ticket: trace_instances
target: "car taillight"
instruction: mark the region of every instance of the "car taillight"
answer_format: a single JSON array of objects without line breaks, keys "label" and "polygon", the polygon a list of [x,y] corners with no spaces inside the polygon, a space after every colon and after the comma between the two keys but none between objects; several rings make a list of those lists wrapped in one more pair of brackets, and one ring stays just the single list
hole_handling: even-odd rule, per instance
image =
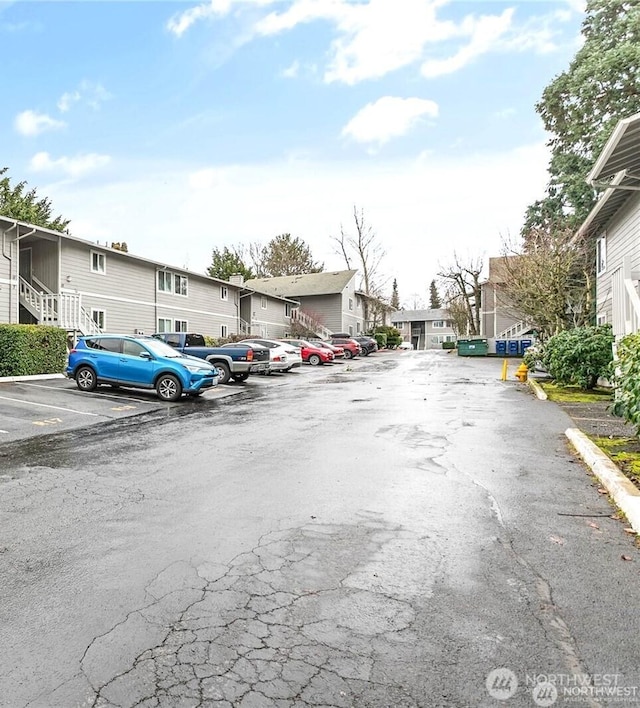
[{"label": "car taillight", "polygon": [[252,361],[253,359],[254,353],[252,349],[249,349],[247,352],[247,361]]},{"label": "car taillight", "polygon": [[281,357],[279,355],[275,355],[272,360],[278,362],[281,361]]}]

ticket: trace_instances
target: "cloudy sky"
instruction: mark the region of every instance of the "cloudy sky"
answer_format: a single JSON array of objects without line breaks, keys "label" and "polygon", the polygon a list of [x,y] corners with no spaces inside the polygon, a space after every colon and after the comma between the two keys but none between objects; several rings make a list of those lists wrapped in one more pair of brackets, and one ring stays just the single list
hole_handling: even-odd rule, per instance
[{"label": "cloudy sky", "polygon": [[354,231],[353,208],[361,209],[385,251],[383,277],[397,280],[401,301],[408,307],[427,300],[429,281],[458,254],[465,259],[498,255],[502,239],[518,234],[526,205],[543,196],[548,158],[543,127],[534,107],[549,80],[566,68],[579,46],[584,0],[473,1],[435,0],[210,0],[206,2],[74,2],[0,1],[0,44],[3,56],[0,77],[0,159],[14,182],[23,180],[53,201],[54,211],[70,219],[72,235],[99,242],[126,241],[131,253],[201,272],[210,264],[212,248],[262,242],[286,231],[305,240],[328,270],[346,267],[331,236]]}]

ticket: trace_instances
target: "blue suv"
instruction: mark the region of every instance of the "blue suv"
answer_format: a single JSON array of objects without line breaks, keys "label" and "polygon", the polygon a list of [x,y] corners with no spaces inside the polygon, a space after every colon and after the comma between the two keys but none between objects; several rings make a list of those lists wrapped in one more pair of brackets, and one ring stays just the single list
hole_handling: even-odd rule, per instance
[{"label": "blue suv", "polygon": [[198,396],[206,389],[218,385],[218,372],[216,368],[204,360],[182,354],[163,342],[151,337],[100,334],[102,335],[81,337],[70,353],[65,375],[74,380],[81,391],[92,391],[100,384],[137,388],[154,389],[161,400],[170,402],[178,400],[183,393],[192,396]]}]

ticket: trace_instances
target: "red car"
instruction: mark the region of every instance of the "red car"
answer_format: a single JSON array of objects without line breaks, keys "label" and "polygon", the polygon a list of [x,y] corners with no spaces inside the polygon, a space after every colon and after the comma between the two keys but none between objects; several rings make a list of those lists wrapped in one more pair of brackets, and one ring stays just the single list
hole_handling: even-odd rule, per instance
[{"label": "red car", "polygon": [[361,348],[359,344],[356,340],[349,338],[335,337],[330,340],[331,344],[343,347],[345,351],[344,353],[346,359],[350,359],[360,355],[361,353]]},{"label": "red car", "polygon": [[312,345],[327,349],[333,352],[334,359],[340,359],[345,358],[345,353],[344,348],[338,345],[334,345],[328,342],[320,340],[310,340]]},{"label": "red car", "polygon": [[334,358],[333,352],[328,349],[316,346],[316,343],[298,339],[286,339],[281,341],[299,348],[302,360],[314,366],[333,362]]}]

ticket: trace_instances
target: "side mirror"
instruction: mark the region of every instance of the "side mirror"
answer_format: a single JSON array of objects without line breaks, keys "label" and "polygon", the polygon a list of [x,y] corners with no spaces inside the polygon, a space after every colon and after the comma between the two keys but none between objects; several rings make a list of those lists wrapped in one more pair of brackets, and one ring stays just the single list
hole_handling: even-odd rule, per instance
[{"label": "side mirror", "polygon": [[144,359],[151,360],[152,358],[151,354],[149,352],[145,351],[142,351],[139,356]]}]

